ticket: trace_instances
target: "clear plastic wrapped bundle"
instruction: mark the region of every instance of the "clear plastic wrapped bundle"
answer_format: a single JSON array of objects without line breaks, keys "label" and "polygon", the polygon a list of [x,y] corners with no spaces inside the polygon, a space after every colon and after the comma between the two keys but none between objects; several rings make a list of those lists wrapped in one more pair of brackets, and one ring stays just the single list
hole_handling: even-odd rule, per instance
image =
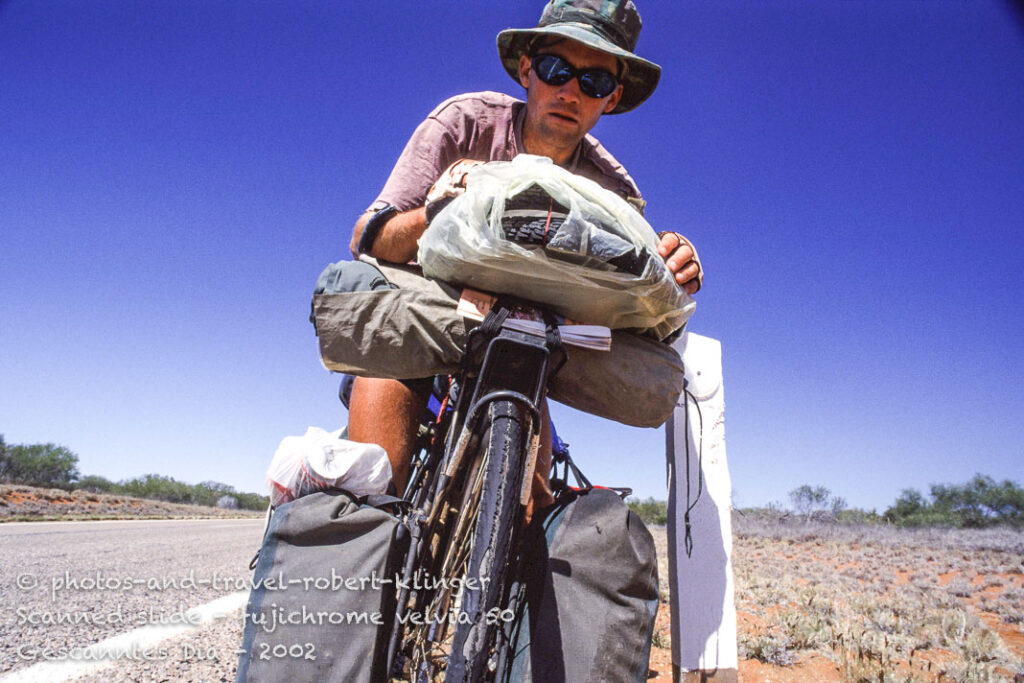
[{"label": "clear plastic wrapped bundle", "polygon": [[474,167],[467,176],[467,189],[436,216],[420,240],[418,258],[425,275],[454,284],[525,298],[548,306],[560,314],[583,323],[605,325],[613,329],[634,329],[662,340],[683,326],[695,308],[695,302],[679,287],[658,254],[656,233],[640,214],[623,199],[594,182],[560,168],[544,157],[521,155],[510,162],[492,162]]}]

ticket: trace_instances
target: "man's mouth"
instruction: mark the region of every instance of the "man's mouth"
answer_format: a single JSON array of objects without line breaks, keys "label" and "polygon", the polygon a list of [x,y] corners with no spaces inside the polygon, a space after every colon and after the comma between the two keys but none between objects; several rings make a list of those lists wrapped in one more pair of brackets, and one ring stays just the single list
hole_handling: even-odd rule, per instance
[{"label": "man's mouth", "polygon": [[569,113],[562,111],[550,111],[549,115],[557,119],[573,124],[578,123],[578,119],[573,115]]}]

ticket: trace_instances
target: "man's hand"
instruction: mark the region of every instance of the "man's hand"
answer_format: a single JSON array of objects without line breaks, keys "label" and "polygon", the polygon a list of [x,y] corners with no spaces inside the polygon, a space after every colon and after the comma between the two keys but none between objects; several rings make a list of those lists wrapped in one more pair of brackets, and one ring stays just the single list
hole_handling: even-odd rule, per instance
[{"label": "man's hand", "polygon": [[695,249],[690,241],[678,233],[672,232],[660,232],[659,236],[658,251],[664,260],[669,271],[674,274],[675,280],[691,296],[701,289],[703,278],[703,270]]},{"label": "man's hand", "polygon": [[431,187],[427,193],[425,205],[427,221],[428,223],[453,199],[466,191],[466,176],[473,167],[483,162],[476,160],[460,159],[449,166]]}]

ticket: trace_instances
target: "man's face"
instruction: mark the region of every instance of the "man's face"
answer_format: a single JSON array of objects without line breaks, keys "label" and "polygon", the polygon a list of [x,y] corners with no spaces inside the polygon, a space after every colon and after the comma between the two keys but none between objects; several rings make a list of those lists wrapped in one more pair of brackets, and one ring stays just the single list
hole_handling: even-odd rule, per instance
[{"label": "man's face", "polygon": [[[525,55],[520,57],[519,76],[521,84],[527,89],[527,101],[526,128],[545,144],[563,148],[575,148],[579,141],[597,122],[602,114],[609,112],[617,106],[622,94],[621,84],[609,97],[596,98],[585,95],[580,90],[578,80],[574,78],[559,86],[545,84],[531,68],[531,59]],[[601,68],[618,75],[619,69],[617,60],[611,55],[593,49],[571,40],[563,40],[540,50],[541,53],[556,55],[566,60],[575,68]]]}]

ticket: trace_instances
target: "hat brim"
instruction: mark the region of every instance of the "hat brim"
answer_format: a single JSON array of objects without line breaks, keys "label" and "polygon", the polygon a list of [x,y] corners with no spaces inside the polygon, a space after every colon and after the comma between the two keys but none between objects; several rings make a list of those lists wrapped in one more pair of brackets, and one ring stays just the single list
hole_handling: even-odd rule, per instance
[{"label": "hat brim", "polygon": [[497,35],[497,45],[500,58],[507,73],[518,83],[519,58],[533,39],[543,35],[555,36],[576,41],[599,51],[610,54],[626,63],[626,74],[622,80],[623,94],[618,105],[609,114],[624,113],[637,107],[653,93],[660,79],[661,67],[619,47],[613,43],[595,34],[592,27],[586,24],[564,22],[555,25],[530,29],[506,29]]}]

